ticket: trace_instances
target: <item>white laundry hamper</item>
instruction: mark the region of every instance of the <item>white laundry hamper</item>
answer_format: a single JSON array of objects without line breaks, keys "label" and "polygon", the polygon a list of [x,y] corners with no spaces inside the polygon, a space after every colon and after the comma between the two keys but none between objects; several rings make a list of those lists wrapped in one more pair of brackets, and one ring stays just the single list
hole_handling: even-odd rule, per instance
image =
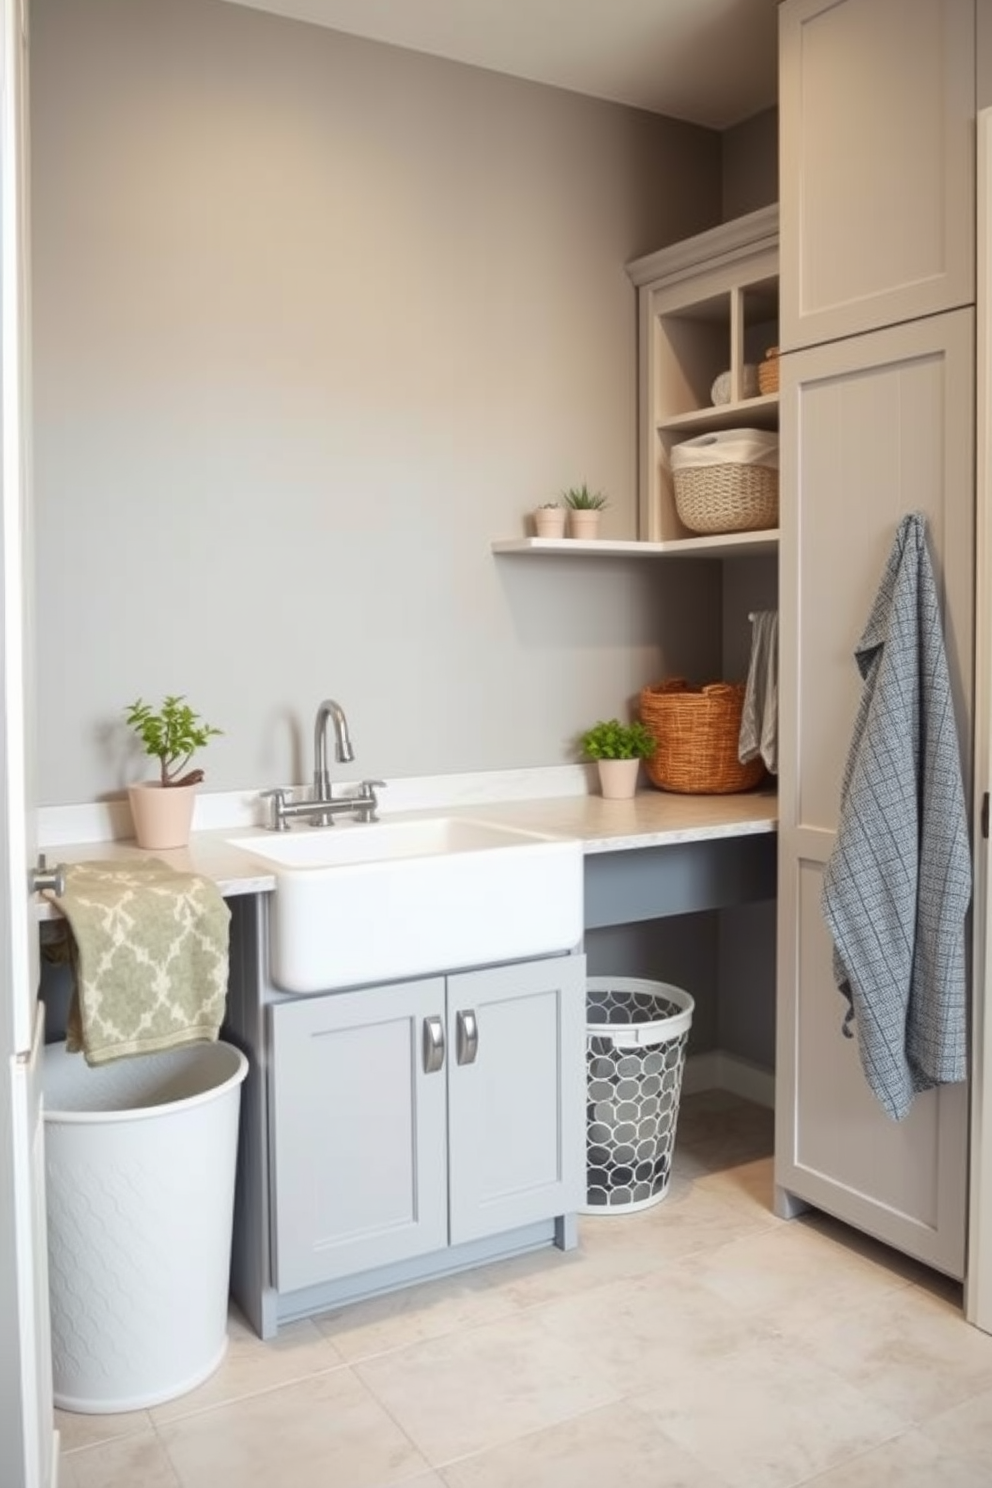
[{"label": "white laundry hamper", "polygon": [[219,1040],[128,1058],[94,1068],[59,1042],[45,1047],[43,1075],[54,1397],[57,1406],[68,1411],[99,1414],[138,1410],[176,1397],[200,1385],[220,1365],[226,1351],[230,1260],[241,1087],[248,1070],[247,1058],[234,1046]]},{"label": "white laundry hamper", "polygon": [[655,1206],[666,1197],[670,1180],[685,1059],[694,1006],[691,994],[670,984],[636,977],[589,978],[587,982],[587,1199],[580,1211],[588,1214],[627,1213]]}]

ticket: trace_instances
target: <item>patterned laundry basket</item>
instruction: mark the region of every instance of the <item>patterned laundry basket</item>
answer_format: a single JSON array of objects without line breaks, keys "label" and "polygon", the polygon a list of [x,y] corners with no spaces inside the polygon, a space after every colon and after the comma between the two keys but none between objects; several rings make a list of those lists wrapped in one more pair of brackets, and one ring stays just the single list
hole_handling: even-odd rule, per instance
[{"label": "patterned laundry basket", "polygon": [[587,979],[587,1200],[581,1211],[588,1214],[627,1213],[651,1207],[665,1198],[670,1180],[685,1057],[694,1006],[693,998],[682,989],[657,981],[619,977]]}]

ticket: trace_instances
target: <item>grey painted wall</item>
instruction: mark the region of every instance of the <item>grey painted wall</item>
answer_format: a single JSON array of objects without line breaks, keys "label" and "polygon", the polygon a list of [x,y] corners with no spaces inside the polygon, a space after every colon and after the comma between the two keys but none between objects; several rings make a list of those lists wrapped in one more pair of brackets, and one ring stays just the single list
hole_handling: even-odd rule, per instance
[{"label": "grey painted wall", "polygon": [[702,129],[210,0],[32,0],[32,133],[39,792],[49,806],[113,794],[146,770],[123,757],[120,712],[129,700],[180,691],[225,734],[203,756],[209,790],[246,789],[306,778],[315,705],[330,694],[347,707],[360,773],[387,777],[555,764],[574,758],[574,737],[596,717],[624,711],[643,683],[671,672],[700,677],[719,668],[721,613],[718,566],[493,558],[490,539],[523,533],[527,509],[581,479],[610,492],[605,534],[634,536],[636,476],[635,300],[625,261],[719,222],[727,169],[719,136]]}]

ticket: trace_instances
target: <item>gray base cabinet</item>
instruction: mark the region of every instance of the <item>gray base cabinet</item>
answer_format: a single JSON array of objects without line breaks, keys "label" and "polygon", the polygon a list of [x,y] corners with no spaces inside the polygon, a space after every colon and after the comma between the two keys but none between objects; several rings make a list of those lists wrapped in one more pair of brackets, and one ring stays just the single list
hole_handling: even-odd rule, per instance
[{"label": "gray base cabinet", "polygon": [[584,959],[575,957],[517,964],[288,1002],[271,1007],[271,1133],[275,1286],[282,1292],[387,1265],[575,1210],[584,1199]]},{"label": "gray base cabinet", "polygon": [[282,1321],[553,1241],[566,1249],[575,1243],[575,1217],[585,1195],[585,957],[563,955],[307,997],[287,997],[268,982],[265,904],[263,899],[234,901],[228,1035],[252,1057],[242,1110],[232,1278],[232,1293],[262,1337],[272,1337]]}]

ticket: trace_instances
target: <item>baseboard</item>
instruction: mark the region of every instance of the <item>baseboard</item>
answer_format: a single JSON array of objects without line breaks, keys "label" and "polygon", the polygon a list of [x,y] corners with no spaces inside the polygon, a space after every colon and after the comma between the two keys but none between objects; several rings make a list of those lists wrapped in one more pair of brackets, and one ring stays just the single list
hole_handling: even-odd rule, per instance
[{"label": "baseboard", "polygon": [[749,1061],[721,1050],[715,1050],[688,1057],[686,1061],[682,1089],[688,1094],[715,1089],[722,1090],[774,1110],[775,1073]]}]

